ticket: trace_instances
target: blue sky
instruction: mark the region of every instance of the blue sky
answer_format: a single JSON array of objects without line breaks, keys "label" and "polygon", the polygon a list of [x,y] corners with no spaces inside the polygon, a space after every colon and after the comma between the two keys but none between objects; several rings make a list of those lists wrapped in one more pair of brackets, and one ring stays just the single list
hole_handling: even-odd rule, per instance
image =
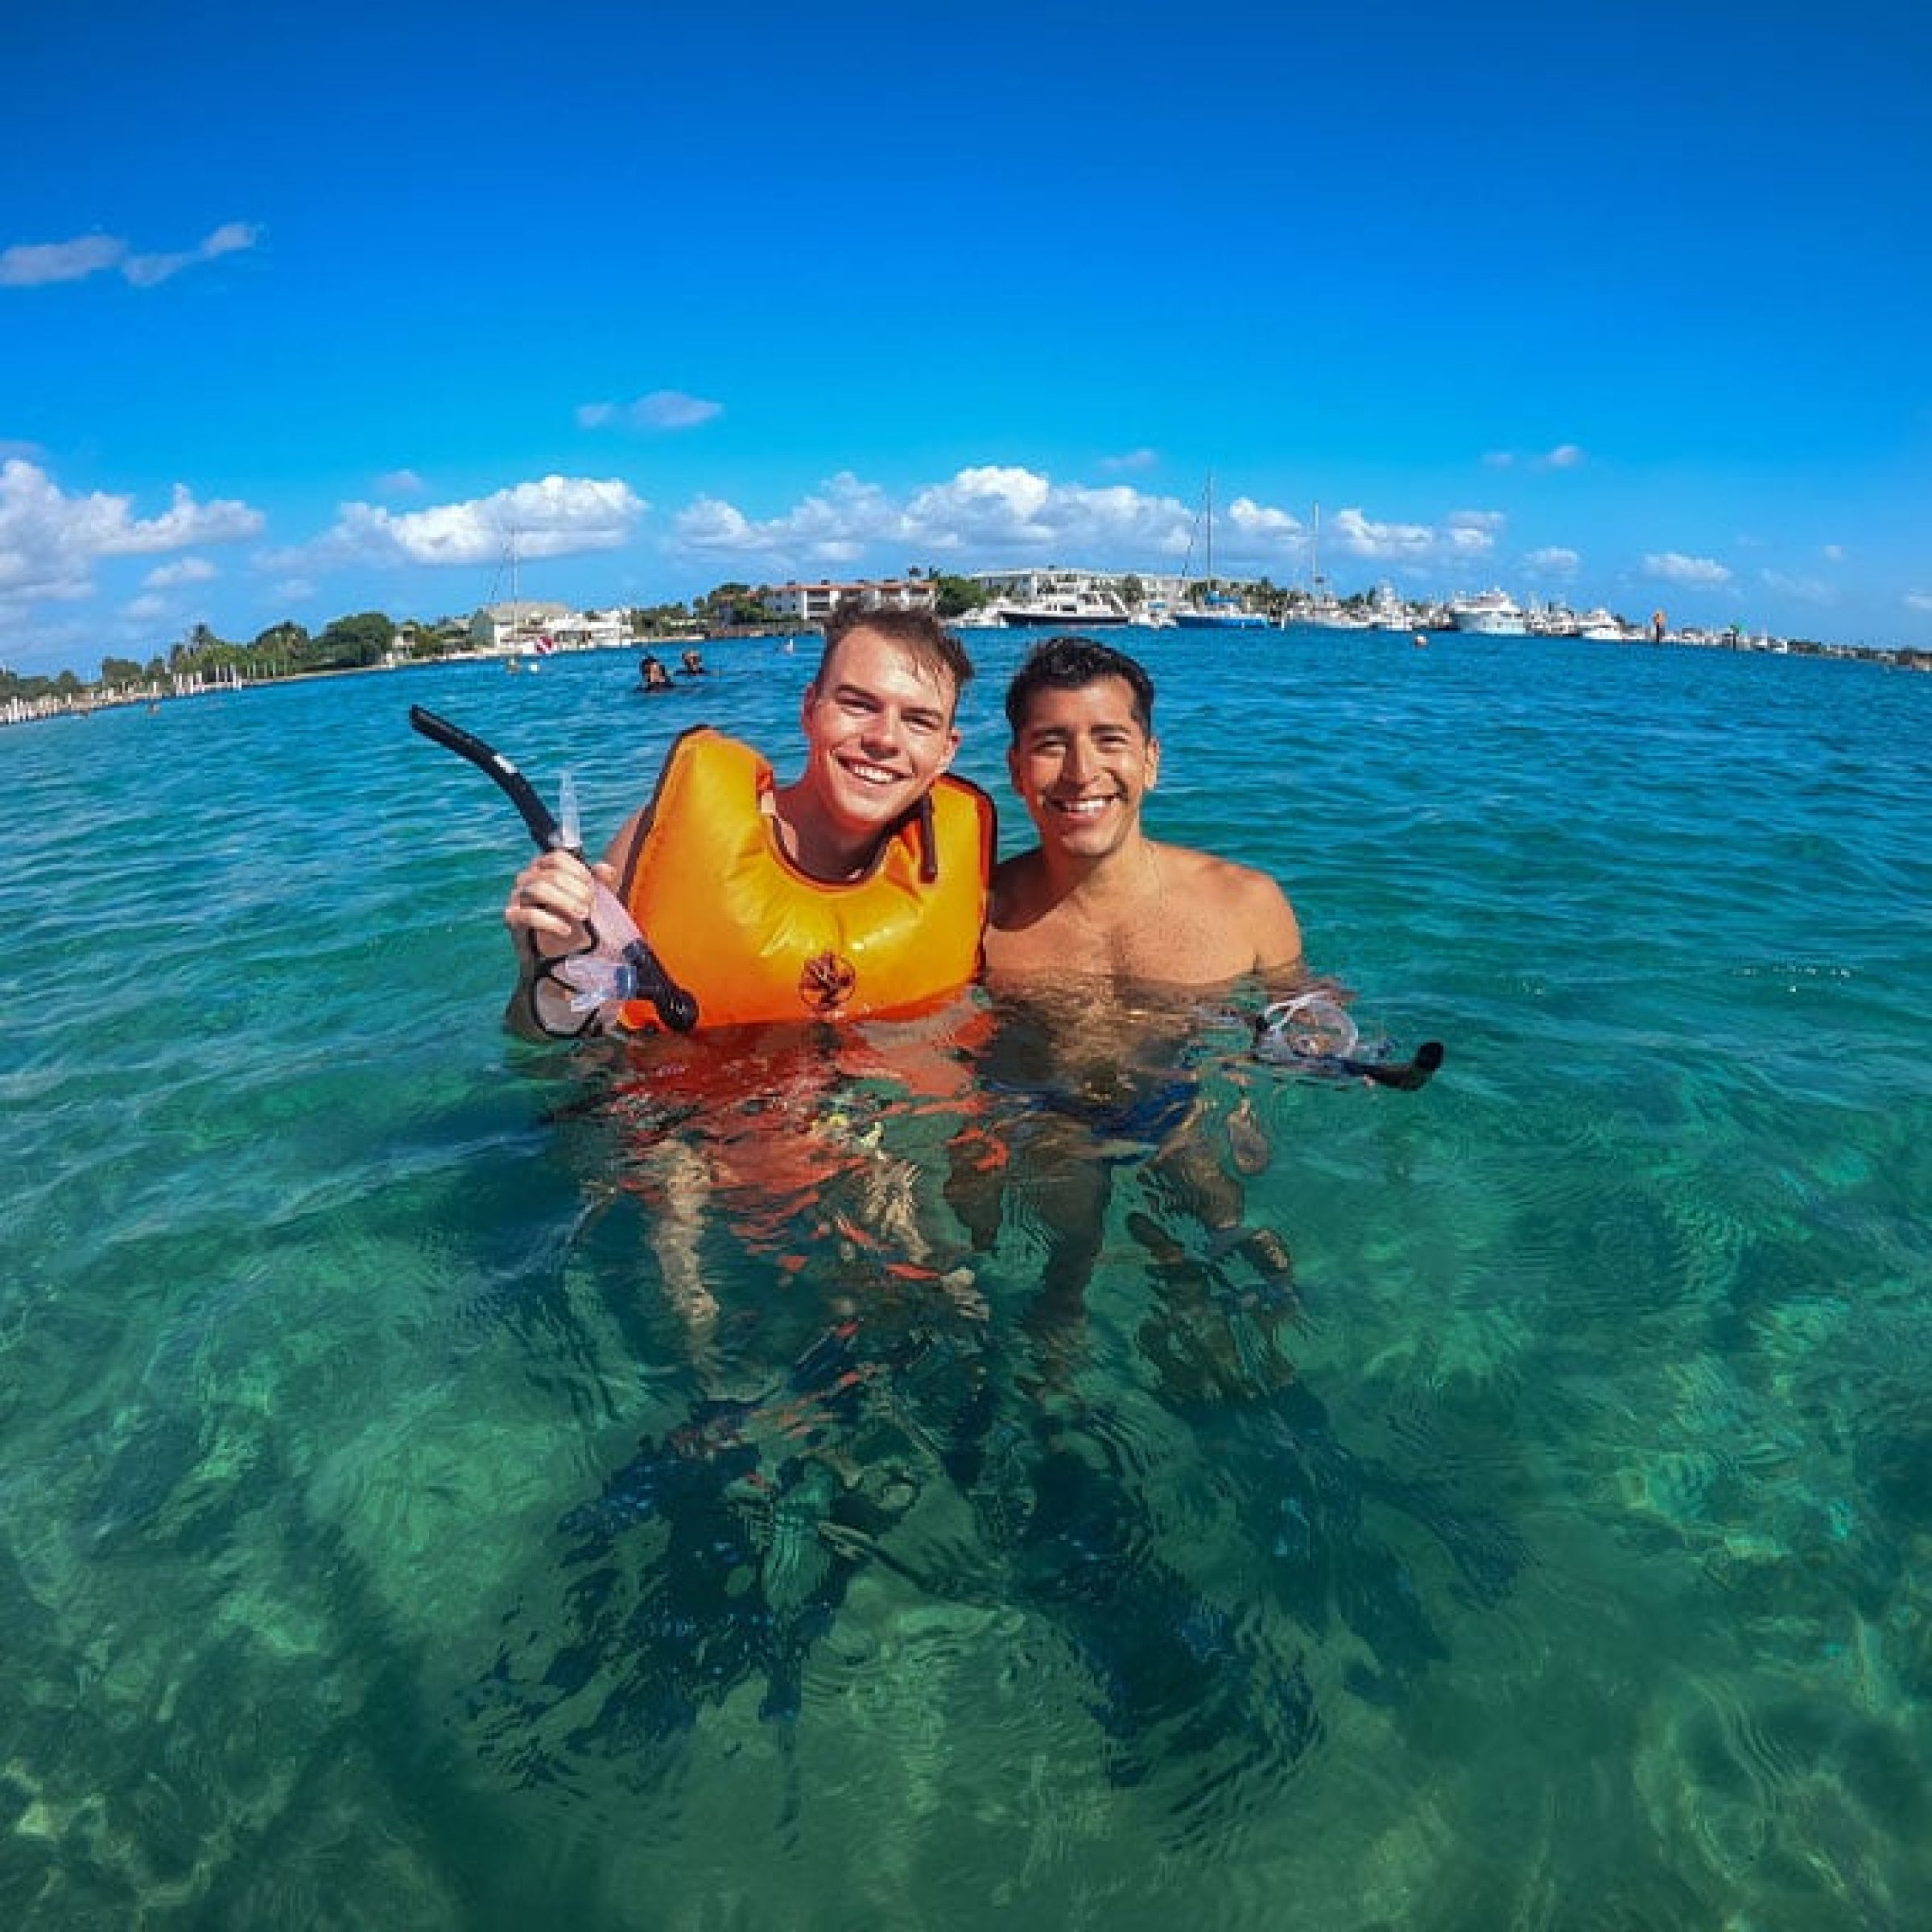
[{"label": "blue sky", "polygon": [[0,665],[33,672],[163,650],[199,621],[233,639],[371,608],[421,618],[468,612],[496,593],[514,526],[523,593],[594,608],[687,597],[720,582],[1047,564],[1177,569],[1212,473],[1218,570],[1304,581],[1317,503],[1323,572],[1344,592],[1388,580],[1412,596],[1484,588],[1856,644],[1932,646],[1932,8],[1889,3],[1332,5],[221,5],[105,0],[9,23],[0,162]]}]

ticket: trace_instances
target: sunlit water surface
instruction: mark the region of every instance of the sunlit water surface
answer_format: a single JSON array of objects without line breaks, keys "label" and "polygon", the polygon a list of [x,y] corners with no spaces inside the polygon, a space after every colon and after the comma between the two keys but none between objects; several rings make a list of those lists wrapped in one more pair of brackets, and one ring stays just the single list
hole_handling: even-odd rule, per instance
[{"label": "sunlit water surface", "polygon": [[[1447,1043],[1445,1070],[1418,1093],[1296,1080],[1250,1059],[1241,1016],[1206,1012],[1166,1068],[1087,1067],[1074,1092],[1026,1078],[1029,1046],[972,1001],[926,1025],[588,1066],[513,1046],[497,1025],[510,955],[497,915],[522,833],[483,778],[407,729],[417,700],[499,743],[551,794],[568,767],[599,840],[646,791],[674,732],[703,717],[790,755],[808,651],[719,644],[705,686],[642,700],[628,656],[376,675],[0,732],[7,920],[0,1294],[0,1922],[16,1925],[1072,1927],[1913,1926],[1932,1921],[1932,679],[1841,663],[1498,639],[1145,637],[1166,759],[1153,825],[1274,871],[1370,1038]],[[1021,643],[983,636],[960,766],[998,798],[1009,849],[1025,829],[1004,782],[997,697]],[[1193,1093],[1197,1145],[1245,1190],[1244,1238],[1154,1145]]]}]

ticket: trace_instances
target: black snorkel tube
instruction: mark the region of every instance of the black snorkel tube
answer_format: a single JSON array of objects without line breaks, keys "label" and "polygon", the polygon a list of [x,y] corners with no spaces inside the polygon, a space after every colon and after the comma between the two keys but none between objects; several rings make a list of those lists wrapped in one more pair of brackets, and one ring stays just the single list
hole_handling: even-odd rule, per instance
[{"label": "black snorkel tube", "polygon": [[[584,860],[582,844],[564,830],[518,766],[473,734],[419,705],[410,707],[409,722],[419,733],[460,756],[485,772],[511,799],[539,848],[562,851]],[[618,948],[613,947],[620,984],[615,997],[648,1001],[667,1030],[689,1032],[696,1024],[700,1013],[696,997],[675,983],[642,935],[638,934]],[[594,922],[587,922],[591,935],[590,953],[606,945]],[[629,925],[629,916],[600,881],[598,890]]]}]

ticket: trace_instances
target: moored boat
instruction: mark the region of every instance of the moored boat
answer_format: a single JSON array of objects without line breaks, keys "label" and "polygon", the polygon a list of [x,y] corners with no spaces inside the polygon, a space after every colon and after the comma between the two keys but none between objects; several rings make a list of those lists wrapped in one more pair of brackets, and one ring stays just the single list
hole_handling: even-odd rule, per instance
[{"label": "moored boat", "polygon": [[1253,610],[1241,598],[1216,588],[1213,564],[1213,479],[1210,474],[1205,487],[1199,526],[1204,533],[1204,568],[1202,579],[1171,614],[1176,627],[1198,630],[1263,629],[1270,627],[1266,615]]},{"label": "moored boat", "polygon": [[1003,602],[995,606],[999,622],[1006,626],[1056,627],[1080,629],[1127,625],[1133,619],[1124,603],[1113,592],[1074,588],[1063,591],[1051,591],[1028,600]]},{"label": "moored boat", "polygon": [[1216,596],[1209,597],[1201,603],[1183,606],[1172,613],[1171,621],[1176,627],[1196,630],[1268,629],[1269,618],[1235,599]]},{"label": "moored boat", "polygon": [[1509,595],[1498,588],[1455,600],[1450,606],[1450,614],[1456,630],[1476,634],[1521,636],[1529,634],[1526,615]]}]

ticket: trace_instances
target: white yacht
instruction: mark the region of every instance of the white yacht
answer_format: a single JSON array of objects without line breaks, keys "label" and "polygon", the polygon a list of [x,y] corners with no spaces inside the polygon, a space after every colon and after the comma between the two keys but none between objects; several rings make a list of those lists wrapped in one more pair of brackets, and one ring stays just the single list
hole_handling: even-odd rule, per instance
[{"label": "white yacht", "polygon": [[1349,605],[1324,591],[1307,598],[1290,615],[1285,613],[1285,620],[1306,627],[1339,631],[1363,630],[1370,628],[1373,620],[1365,612]]},{"label": "white yacht", "polygon": [[1478,634],[1521,636],[1529,634],[1525,613],[1504,590],[1494,589],[1456,599],[1450,606],[1451,618],[1458,631]]},{"label": "white yacht", "polygon": [[1132,622],[1131,614],[1120,597],[1112,589],[1084,582],[1054,583],[1048,581],[1031,598],[1001,601],[995,606],[1000,623],[1008,626],[1057,627],[1083,630],[1101,626],[1122,626]]},{"label": "white yacht", "polygon": [[1372,619],[1358,607],[1345,605],[1336,596],[1321,571],[1319,556],[1320,512],[1319,503],[1312,505],[1309,551],[1310,588],[1306,595],[1300,597],[1291,615],[1284,610],[1284,625],[1291,621],[1303,626],[1327,630],[1356,630],[1369,629]]},{"label": "white yacht", "polygon": [[1414,617],[1405,601],[1398,595],[1390,584],[1379,584],[1369,597],[1368,609],[1369,626],[1378,630],[1408,633],[1414,629]]}]

